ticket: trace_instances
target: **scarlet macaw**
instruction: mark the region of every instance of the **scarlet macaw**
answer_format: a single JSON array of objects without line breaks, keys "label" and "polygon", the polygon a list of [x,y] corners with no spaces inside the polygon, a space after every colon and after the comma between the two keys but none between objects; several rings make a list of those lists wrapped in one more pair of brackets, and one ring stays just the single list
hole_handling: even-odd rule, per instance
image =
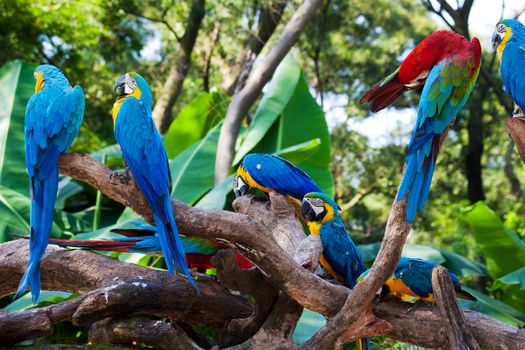
[{"label": "scarlet macaw", "polygon": [[[392,294],[405,301],[416,299],[434,303],[432,283],[432,270],[439,264],[417,258],[401,257],[396,269],[392,275],[385,283],[382,294]],[[458,278],[454,273],[449,272],[451,278],[458,297],[475,301],[477,299],[466,291],[462,289]],[[358,279],[359,281],[367,276],[370,270],[366,270]]]},{"label": "scarlet macaw", "polygon": [[481,60],[481,49],[479,41],[476,37],[470,42],[464,37],[451,31],[441,30],[430,35],[417,45],[397,69],[390,75],[373,86],[367,94],[361,99],[361,103],[370,102],[370,111],[375,112],[388,106],[403,92],[423,87],[417,114],[417,119],[413,134],[409,144],[405,161],[406,169],[397,197],[399,201],[409,193],[406,214],[407,222],[413,223],[416,211],[422,211],[427,199],[436,162],[440,147],[457,115],[468,99],[478,76]]},{"label": "scarlet macaw", "polygon": [[180,241],[179,235],[173,212],[170,195],[171,189],[171,179],[167,154],[151,116],[152,102],[152,95],[148,85],[142,77],[135,73],[125,73],[114,83],[114,90],[118,91],[118,97],[113,107],[112,111],[115,128],[115,137],[121,148],[123,157],[136,183],[152,210],[157,230],[161,248],[169,273],[174,274],[174,265],[177,264],[197,290],[197,287],[186,265],[184,249]]},{"label": "scarlet macaw", "polygon": [[[305,195],[301,204],[301,210],[303,215],[306,219],[311,234],[320,236],[323,248],[320,263],[330,275],[350,288],[354,287],[358,278],[366,269],[360,252],[348,233],[338,213],[339,208],[335,201],[324,193],[312,192]],[[367,338],[358,339],[357,345],[357,349],[368,349],[369,344]]]},{"label": "scarlet macaw", "polygon": [[34,75],[36,81],[35,88],[35,94],[30,98],[26,107],[25,118],[25,133],[26,165],[30,181],[31,204],[30,257],[24,274],[19,284],[15,297],[22,295],[30,284],[33,304],[37,301],[40,291],[40,264],[48,243],[48,237],[53,223],[54,209],[59,176],[58,158],[66,152],[78,133],[83,119],[85,104],[83,89],[78,85],[72,88],[64,74],[57,67],[45,64],[36,68]]},{"label": "scarlet macaw", "polygon": [[305,194],[311,192],[322,192],[310,176],[288,161],[275,155],[260,153],[247,154],[238,168],[233,182],[234,192],[237,198],[238,197],[246,194],[250,188],[256,188],[266,193],[273,192],[286,196],[291,203],[298,208]]},{"label": "scarlet macaw", "polygon": [[[124,237],[81,240],[73,239],[49,239],[49,243],[59,246],[69,248],[77,248],[89,250],[93,250],[123,252],[129,252],[153,255],[161,255],[161,248],[156,227],[144,223],[137,220],[129,222],[121,228],[112,229],[111,231],[121,235]],[[213,240],[202,239],[195,237],[188,237],[180,236],[181,242],[186,255],[186,260],[187,266],[200,272],[215,268],[211,263],[211,259],[220,249],[233,248],[225,243]],[[237,251],[235,251],[237,262],[240,268],[245,269],[253,268],[253,263],[242,255]],[[28,236],[20,235],[12,235],[19,238],[28,238]]]},{"label": "scarlet macaw", "polygon": [[497,53],[498,58],[501,64],[500,70],[505,92],[511,96],[517,107],[512,116],[525,121],[524,109],[525,111],[525,83],[523,77],[523,67],[525,63],[525,26],[517,20],[511,19],[506,19],[498,22],[492,38],[492,44]]}]

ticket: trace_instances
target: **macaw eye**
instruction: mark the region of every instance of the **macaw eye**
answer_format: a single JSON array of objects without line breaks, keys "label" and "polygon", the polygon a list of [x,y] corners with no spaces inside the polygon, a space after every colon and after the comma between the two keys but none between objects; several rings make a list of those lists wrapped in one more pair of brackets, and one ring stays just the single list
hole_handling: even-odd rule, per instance
[{"label": "macaw eye", "polygon": [[317,207],[323,207],[324,203],[322,199],[318,198],[312,198],[310,202],[311,202],[311,204]]},{"label": "macaw eye", "polygon": [[499,23],[496,27],[496,30],[501,33],[504,33],[506,31],[506,27],[505,25],[501,23],[500,25]]}]

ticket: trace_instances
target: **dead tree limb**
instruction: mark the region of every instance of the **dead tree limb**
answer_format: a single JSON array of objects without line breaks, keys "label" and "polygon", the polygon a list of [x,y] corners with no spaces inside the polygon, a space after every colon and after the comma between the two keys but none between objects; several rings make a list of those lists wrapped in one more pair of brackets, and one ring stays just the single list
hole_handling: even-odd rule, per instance
[{"label": "dead tree limb", "polygon": [[432,270],[432,279],[433,295],[440,311],[441,317],[443,321],[449,343],[449,348],[453,350],[481,350],[473,336],[467,324],[462,311],[457,302],[454,288],[448,271],[443,266],[438,266]]},{"label": "dead tree limb", "polygon": [[322,2],[321,0],[305,0],[296,11],[286,26],[276,44],[272,47],[268,53],[258,66],[253,69],[245,85],[239,92],[234,94],[228,107],[224,121],[222,125],[218,143],[215,167],[215,183],[219,183],[225,180],[228,175],[234,157],[235,143],[239,132],[242,119],[247,113],[260,94],[264,85],[270,80],[279,64],[299,38],[300,34],[305,26],[320,6]]},{"label": "dead tree limb", "polygon": [[[55,246],[49,246],[42,263],[42,289],[53,290],[61,290],[84,294],[82,297],[47,307],[17,312],[0,312],[0,342],[4,344],[51,334],[55,323],[69,321],[76,325],[89,324],[107,317],[116,317],[138,313],[180,320],[197,325],[213,325],[223,327],[232,319],[249,317],[253,311],[244,298],[233,295],[212,280],[197,280],[201,296],[198,296],[185,277],[168,275],[164,272],[118,261],[105,256],[85,251],[63,249]],[[28,256],[28,240],[18,240],[0,244],[0,278],[3,282],[0,287],[0,296],[5,296],[14,292],[25,268]]]},{"label": "dead tree limb", "polygon": [[143,343],[154,348],[168,350],[174,349],[189,350],[199,350],[203,349],[178,326],[172,323],[163,321],[138,318],[116,320],[108,318],[97,322],[92,325],[89,330],[88,338],[91,343],[117,344],[128,345],[134,343]]}]

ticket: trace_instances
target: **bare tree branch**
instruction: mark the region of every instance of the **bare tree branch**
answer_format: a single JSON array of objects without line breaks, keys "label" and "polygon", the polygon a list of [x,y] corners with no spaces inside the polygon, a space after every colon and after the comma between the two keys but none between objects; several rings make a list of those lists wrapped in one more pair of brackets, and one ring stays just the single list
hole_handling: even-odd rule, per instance
[{"label": "bare tree branch", "polygon": [[479,350],[481,349],[472,335],[456,299],[455,291],[449,273],[444,267],[438,266],[432,270],[432,279],[433,295],[440,311],[442,319],[444,322],[450,349],[457,350]]},{"label": "bare tree branch", "polygon": [[182,88],[183,83],[191,67],[191,56],[205,13],[205,0],[192,0],[186,29],[183,35],[180,39],[180,44],[181,48],[178,52],[177,56],[170,60],[171,67],[167,78],[163,86],[162,91],[153,109],[152,115],[156,125],[160,133],[164,134],[173,120],[172,111],[178,97]]},{"label": "bare tree branch", "polygon": [[260,94],[264,85],[270,80],[278,65],[286,55],[299,38],[301,32],[307,23],[313,16],[315,12],[320,6],[322,2],[321,0],[305,0],[299,7],[286,26],[277,42],[270,50],[266,56],[256,68],[251,73],[244,87],[238,93],[234,94],[228,107],[219,138],[215,166],[215,183],[219,183],[226,179],[234,158],[235,144],[240,128],[242,118],[245,116]]},{"label": "bare tree branch", "polygon": [[521,159],[525,165],[525,122],[513,117],[508,117],[506,121],[507,130],[515,143]]}]

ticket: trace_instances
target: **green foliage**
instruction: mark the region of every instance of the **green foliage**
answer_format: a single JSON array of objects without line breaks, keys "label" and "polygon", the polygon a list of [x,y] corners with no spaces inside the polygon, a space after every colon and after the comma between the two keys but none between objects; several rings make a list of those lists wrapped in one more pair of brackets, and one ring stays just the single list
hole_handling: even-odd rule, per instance
[{"label": "green foliage", "polygon": [[320,187],[328,194],[333,195],[333,180],[331,174],[327,168],[330,160],[330,139],[324,113],[311,94],[305,78],[297,62],[292,55],[288,55],[280,64],[259,105],[252,122],[245,134],[240,137],[242,141],[236,153],[234,163],[238,163],[247,152],[255,152],[275,153],[289,147],[319,138],[320,144],[316,152],[307,159],[297,165],[311,176]]},{"label": "green foliage", "polygon": [[205,137],[209,130],[224,118],[229,100],[222,92],[210,92],[212,93],[203,92],[193,99],[178,115],[174,121],[170,126],[164,138],[164,144],[170,159],[176,156],[191,145]]},{"label": "green foliage", "polygon": [[29,183],[26,171],[25,164],[24,129],[25,107],[34,90],[34,86],[33,67],[19,61],[14,61],[4,65],[0,70],[0,101],[2,101],[2,107],[0,110],[0,122],[3,127],[0,130],[0,184],[27,195],[29,194]]}]

